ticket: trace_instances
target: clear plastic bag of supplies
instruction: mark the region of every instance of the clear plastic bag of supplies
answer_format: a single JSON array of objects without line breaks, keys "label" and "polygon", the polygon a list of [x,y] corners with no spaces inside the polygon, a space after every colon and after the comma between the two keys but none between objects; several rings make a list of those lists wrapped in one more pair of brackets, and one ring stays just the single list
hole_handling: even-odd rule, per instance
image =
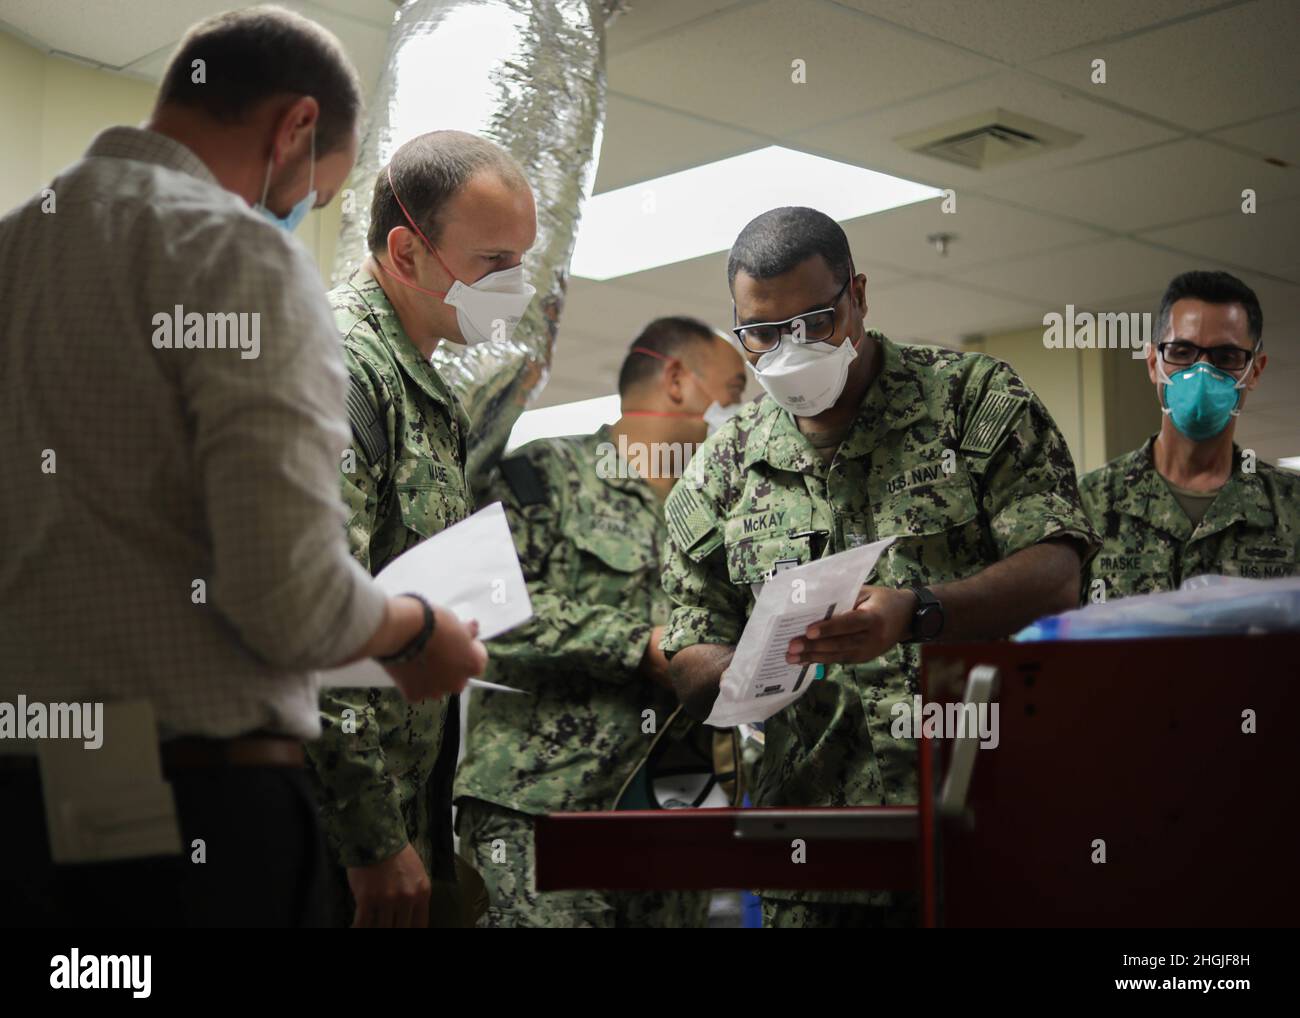
[{"label": "clear plastic bag of supplies", "polygon": [[1300,629],[1300,578],[1257,580],[1214,575],[1190,578],[1176,591],[1139,595],[1087,606],[1038,620],[1015,635],[1012,639],[1023,642],[1062,640],[1090,640],[1164,636],[1261,633]]}]

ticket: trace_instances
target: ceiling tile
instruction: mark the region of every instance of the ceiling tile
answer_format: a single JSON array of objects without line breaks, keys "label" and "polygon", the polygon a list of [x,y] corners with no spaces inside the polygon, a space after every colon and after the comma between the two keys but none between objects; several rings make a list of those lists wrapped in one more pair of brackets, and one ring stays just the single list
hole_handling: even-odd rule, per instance
[{"label": "ceiling tile", "polygon": [[868,327],[879,329],[891,338],[899,341],[956,346],[968,335],[1024,327],[1042,318],[1030,302],[996,296],[930,280],[914,280],[891,285],[874,299],[869,298]]},{"label": "ceiling tile", "polygon": [[[771,136],[908,98],[989,72],[994,66],[982,58],[954,53],[949,47],[889,28],[850,10],[816,0],[769,0],[763,3],[735,7],[702,22],[690,32],[666,36],[610,60],[609,84],[617,92]],[[806,84],[792,83],[792,62],[798,58],[806,62]]]},{"label": "ceiling tile", "polygon": [[[1255,0],[1114,42],[1070,51],[1029,65],[1030,69],[1085,91],[1096,91],[1101,98],[1200,132],[1242,121],[1244,112],[1256,117],[1291,109],[1300,103],[1300,62],[1294,58],[1300,47],[1300,22],[1294,0]],[[1091,84],[1091,61],[1106,59],[1107,83]]]},{"label": "ceiling tile", "polygon": [[[1102,238],[1100,232],[973,196],[958,194],[955,213],[943,213],[941,199],[932,199],[843,223],[854,252],[905,272],[948,274],[988,262]],[[946,255],[941,255],[927,238],[936,233],[955,234]]]},{"label": "ceiling tile", "polygon": [[1300,199],[1291,199],[1263,205],[1255,214],[1231,213],[1175,227],[1147,232],[1139,235],[1144,239],[1211,260],[1216,260],[1288,278],[1288,272],[1295,274],[1292,281],[1300,283]]},{"label": "ceiling tile", "polygon": [[723,9],[754,2],[754,0],[632,0],[625,11],[616,18],[607,30],[607,49],[611,57],[653,40],[664,34],[685,29],[692,23],[713,16]]},{"label": "ceiling tile", "polygon": [[1251,123],[1214,132],[1209,136],[1231,144],[1246,147],[1264,156],[1284,160],[1295,166],[1300,164],[1300,110],[1258,120]]},{"label": "ceiling tile", "polygon": [[0,19],[50,50],[56,50],[115,68],[125,67],[146,54],[162,48],[170,48],[192,24],[229,7],[220,0],[175,0],[141,3],[136,0],[61,0],[55,13],[49,0],[3,0],[0,4]]},{"label": "ceiling tile", "polygon": [[1097,310],[1128,310],[1113,304],[1136,293],[1149,293],[1153,305],[1172,277],[1197,265],[1184,256],[1175,255],[1126,239],[1115,239],[1036,255],[962,273],[955,277],[955,281],[1017,296],[1031,303],[1037,309],[1036,320],[1050,311],[1062,312],[1066,305]]},{"label": "ceiling tile", "polygon": [[1240,210],[1242,189],[1254,188],[1259,196],[1288,197],[1300,194],[1300,172],[1288,171],[1202,140],[1186,139],[1095,162],[1050,172],[1012,183],[997,184],[985,189],[987,193],[1011,202],[1126,233],[1185,222],[1216,212],[1228,213]]},{"label": "ceiling tile", "polygon": [[767,146],[769,142],[761,136],[715,124],[611,92],[608,99],[604,134],[594,190],[598,193],[637,183]]},{"label": "ceiling tile", "polygon": [[1045,9],[1042,0],[1000,0],[996,3],[962,3],[951,0],[912,0],[906,4],[893,0],[839,0],[847,5],[895,23],[1012,64],[1024,63],[1069,48],[1139,29],[1194,10],[1217,5],[1222,0],[1090,0],[1086,3],[1051,5],[1051,17],[1040,16]]}]

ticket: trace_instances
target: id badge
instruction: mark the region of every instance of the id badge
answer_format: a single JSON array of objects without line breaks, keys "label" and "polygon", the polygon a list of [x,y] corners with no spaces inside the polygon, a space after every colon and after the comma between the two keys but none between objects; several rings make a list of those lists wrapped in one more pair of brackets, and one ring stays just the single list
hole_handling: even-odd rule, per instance
[{"label": "id badge", "polygon": [[763,581],[750,584],[753,595],[756,600],[766,583],[780,573],[802,564],[801,560],[797,558],[783,558],[775,561],[764,577]]}]

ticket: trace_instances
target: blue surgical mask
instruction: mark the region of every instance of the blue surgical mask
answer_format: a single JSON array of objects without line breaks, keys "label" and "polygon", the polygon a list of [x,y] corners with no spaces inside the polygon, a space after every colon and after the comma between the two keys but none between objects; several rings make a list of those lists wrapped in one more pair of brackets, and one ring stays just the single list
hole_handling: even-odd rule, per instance
[{"label": "blue surgical mask", "polygon": [[1194,441],[1202,441],[1220,434],[1227,426],[1232,416],[1237,415],[1245,373],[1242,381],[1206,362],[1199,362],[1188,367],[1176,369],[1171,376],[1165,374],[1162,364],[1160,373],[1165,383],[1162,411],[1170,416],[1175,427],[1183,434]]},{"label": "blue surgical mask", "polygon": [[283,217],[277,215],[265,205],[273,166],[273,155],[268,161],[262,196],[255,208],[271,222],[291,233],[295,230],[302,220],[314,207],[318,196],[314,186],[315,146],[315,132],[313,127],[311,138],[311,147],[309,171],[309,189],[307,194],[291,208],[289,212]]}]

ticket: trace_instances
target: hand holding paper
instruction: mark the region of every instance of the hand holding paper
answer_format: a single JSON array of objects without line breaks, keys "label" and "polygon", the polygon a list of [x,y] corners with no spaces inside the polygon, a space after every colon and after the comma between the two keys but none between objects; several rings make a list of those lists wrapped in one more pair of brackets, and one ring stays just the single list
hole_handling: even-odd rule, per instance
[{"label": "hand holding paper", "polygon": [[[532,618],[531,603],[502,506],[498,501],[417,545],[393,560],[374,578],[378,586],[391,596],[411,592],[421,594],[434,606],[453,612],[462,622],[477,621],[479,638],[485,641]],[[321,685],[354,687],[393,686],[393,682],[381,666],[370,658],[319,674]]]},{"label": "hand holding paper", "polygon": [[874,586],[864,586],[858,595],[856,605],[851,609],[838,610],[833,617],[815,622],[806,633],[797,636],[790,646],[787,658],[791,663],[834,663],[853,664],[873,660],[909,636],[917,602],[911,589]]},{"label": "hand holding paper", "polygon": [[893,538],[888,538],[783,571],[763,585],[729,667],[722,674],[719,692],[706,723],[719,728],[763,721],[803,695],[813,680],[815,665],[787,663],[786,656],[791,640],[802,636],[810,625],[853,609],[862,585]]}]

